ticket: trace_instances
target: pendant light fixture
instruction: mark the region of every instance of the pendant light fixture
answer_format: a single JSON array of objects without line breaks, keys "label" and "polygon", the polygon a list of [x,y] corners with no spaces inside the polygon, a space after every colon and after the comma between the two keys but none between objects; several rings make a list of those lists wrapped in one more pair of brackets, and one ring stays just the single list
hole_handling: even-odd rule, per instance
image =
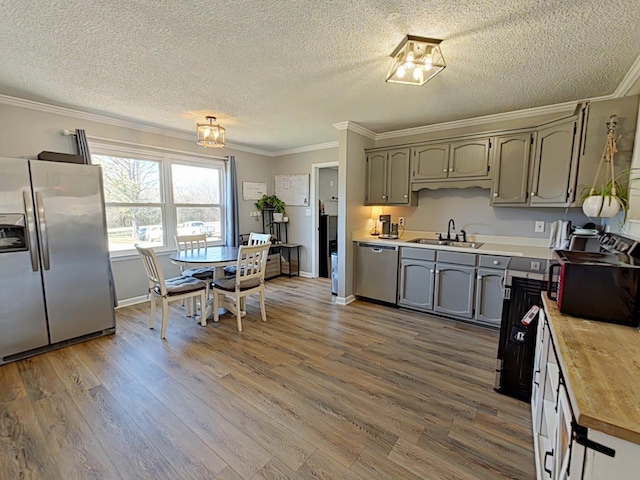
[{"label": "pendant light fixture", "polygon": [[446,65],[440,47],[441,40],[426,38],[417,36],[407,35],[391,54],[393,61],[386,78],[386,82],[414,85],[423,85],[446,67]]},{"label": "pendant light fixture", "polygon": [[216,117],[212,116],[207,116],[206,118],[209,123],[197,124],[197,143],[203,147],[212,148],[223,148],[225,145],[225,136],[226,132],[224,128],[217,124],[214,124]]}]

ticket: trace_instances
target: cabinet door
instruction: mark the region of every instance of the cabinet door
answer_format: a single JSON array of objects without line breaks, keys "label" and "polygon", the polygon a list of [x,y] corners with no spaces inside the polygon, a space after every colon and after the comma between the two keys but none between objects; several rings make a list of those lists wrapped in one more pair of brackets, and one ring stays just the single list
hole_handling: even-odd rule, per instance
[{"label": "cabinet door", "polygon": [[412,166],[412,180],[416,181],[446,178],[448,173],[449,149],[449,143],[444,144],[435,144],[419,146],[411,148]]},{"label": "cabinet door", "polygon": [[373,152],[368,154],[367,159],[367,172],[366,176],[367,182],[367,190],[365,204],[372,205],[386,204],[386,185],[387,163],[387,151],[382,152]]},{"label": "cabinet door", "polygon": [[439,312],[467,318],[473,318],[475,268],[462,266],[437,263],[436,268],[434,310]]},{"label": "cabinet door", "polygon": [[528,199],[528,175],[531,156],[531,145],[534,134],[526,133],[527,134],[512,135],[497,138],[493,152],[493,179],[491,201],[491,205],[508,204],[525,204]]},{"label": "cabinet door", "polygon": [[574,148],[576,127],[576,118],[569,119],[555,122],[544,128],[538,130],[536,145],[534,168],[534,179],[530,203],[532,205],[565,206],[569,204],[573,191],[573,182],[575,178],[575,167],[574,158],[577,153]]},{"label": "cabinet door", "polygon": [[479,139],[462,141],[451,144],[448,171],[449,178],[462,178],[467,177],[480,178],[489,176],[489,165],[490,139],[487,138],[483,139]]},{"label": "cabinet door", "polygon": [[387,169],[387,179],[386,183],[387,187],[387,204],[409,204],[410,185],[409,182],[409,169],[410,165],[409,158],[409,148],[391,150],[388,152]]},{"label": "cabinet door", "polygon": [[401,261],[400,270],[399,304],[403,306],[409,307],[421,310],[433,310],[433,304],[434,281],[435,271],[435,263],[403,258]]},{"label": "cabinet door", "polygon": [[504,270],[489,269],[479,268],[477,272],[476,285],[476,319],[485,323],[493,325],[500,325],[502,316],[503,298],[503,288]]}]

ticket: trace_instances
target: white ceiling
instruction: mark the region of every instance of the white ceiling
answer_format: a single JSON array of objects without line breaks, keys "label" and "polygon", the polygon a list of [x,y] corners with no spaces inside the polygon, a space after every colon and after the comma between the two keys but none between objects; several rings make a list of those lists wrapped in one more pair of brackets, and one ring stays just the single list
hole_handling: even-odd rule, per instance
[{"label": "white ceiling", "polygon": [[[338,140],[334,123],[350,120],[377,133],[612,94],[640,54],[640,2],[636,0],[258,0],[155,0],[92,2],[77,0],[0,0],[0,93],[109,115],[192,133],[196,122],[213,113],[226,128],[228,142],[274,151]],[[384,79],[390,62],[389,54],[406,34],[439,38],[448,68],[422,87],[385,83]]]}]

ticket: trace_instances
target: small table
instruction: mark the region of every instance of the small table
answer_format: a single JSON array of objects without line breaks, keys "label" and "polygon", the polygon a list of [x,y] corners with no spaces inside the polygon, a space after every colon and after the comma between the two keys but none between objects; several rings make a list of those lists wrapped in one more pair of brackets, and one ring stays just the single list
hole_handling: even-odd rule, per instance
[{"label": "small table", "polygon": [[[277,247],[280,247],[282,254],[285,254],[288,265],[288,277],[295,275],[299,276],[300,272],[300,261],[299,250],[302,245],[296,244],[291,244],[286,243],[282,244],[278,244]],[[291,257],[292,251],[295,251],[296,268],[295,273],[293,271]]]},{"label": "small table", "polygon": [[[205,248],[177,252],[170,255],[170,259],[175,262],[185,264],[191,267],[202,266],[206,266],[215,267],[215,278],[219,278],[223,276],[218,273],[224,266],[235,265],[237,261],[239,249],[237,247],[215,246],[209,246]],[[235,314],[236,310],[235,306],[225,298],[221,303],[223,308]],[[208,300],[205,309],[207,319],[212,315],[213,304],[213,300]],[[245,316],[247,312],[241,311],[241,316]]]}]

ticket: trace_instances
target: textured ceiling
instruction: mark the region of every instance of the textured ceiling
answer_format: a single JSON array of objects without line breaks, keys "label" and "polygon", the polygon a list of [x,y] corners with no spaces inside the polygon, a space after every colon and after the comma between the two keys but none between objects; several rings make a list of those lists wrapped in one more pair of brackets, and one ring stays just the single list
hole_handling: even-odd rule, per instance
[{"label": "textured ceiling", "polygon": [[[272,151],[334,141],[339,137],[332,124],[350,119],[376,133],[611,94],[640,54],[640,2],[631,0],[379,0],[233,0],[154,0],[91,2],[76,0],[0,0],[0,93],[96,112],[189,132],[208,114],[214,114],[227,129],[227,141]],[[422,87],[384,83],[391,52],[406,34],[439,38],[448,68]]]}]

